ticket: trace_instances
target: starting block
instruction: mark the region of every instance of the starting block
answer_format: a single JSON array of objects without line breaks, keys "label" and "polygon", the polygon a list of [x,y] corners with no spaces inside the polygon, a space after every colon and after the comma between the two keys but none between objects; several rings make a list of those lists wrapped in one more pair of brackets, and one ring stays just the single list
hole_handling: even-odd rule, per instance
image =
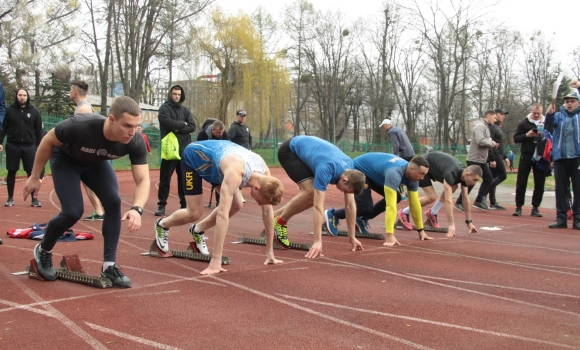
[{"label": "starting block", "polygon": [[[372,239],[379,240],[385,240],[385,238],[384,234],[372,234],[374,233],[369,234],[363,233],[356,229],[355,232],[355,237],[358,238]],[[338,231],[338,236],[344,237],[348,237],[348,232],[346,231]],[[332,236],[328,231],[325,224],[323,224],[322,227],[322,231],[327,233],[325,234]]]},{"label": "starting block", "polygon": [[[433,232],[444,233],[448,233],[448,228],[440,227],[442,228],[436,228],[432,226],[428,225],[424,225],[424,231],[427,232]],[[395,229],[400,230],[409,231],[400,224],[398,223],[395,224]],[[417,230],[416,226],[413,226],[413,230]]]},{"label": "starting block", "polygon": [[[101,288],[109,288],[113,286],[112,282],[106,277],[85,274],[77,254],[72,255],[65,255],[60,263],[60,267],[56,269],[56,273],[57,279],[60,279],[72,282],[84,284],[94,287]],[[35,259],[31,259],[30,264],[24,272],[16,272],[11,275],[18,275],[27,274],[31,278],[44,281],[38,272],[37,263]]]},{"label": "starting block", "polygon": [[[311,247],[311,244],[301,243],[297,243],[291,242],[289,247],[280,246],[278,242],[274,239],[274,246],[273,244],[274,249],[289,249],[309,251]],[[250,238],[245,236],[243,237],[238,237],[238,241],[234,243],[245,243],[259,245],[266,246],[266,241],[264,237],[258,238]]]},{"label": "starting block", "polygon": [[[186,251],[174,250],[171,249],[167,252],[160,250],[154,240],[152,243],[148,252],[141,253],[141,255],[146,256],[153,256],[161,258],[167,258],[174,257],[207,262],[211,261],[212,256],[200,253],[194,241],[191,241],[187,250]],[[229,265],[230,261],[228,257],[222,256],[222,265]]]}]

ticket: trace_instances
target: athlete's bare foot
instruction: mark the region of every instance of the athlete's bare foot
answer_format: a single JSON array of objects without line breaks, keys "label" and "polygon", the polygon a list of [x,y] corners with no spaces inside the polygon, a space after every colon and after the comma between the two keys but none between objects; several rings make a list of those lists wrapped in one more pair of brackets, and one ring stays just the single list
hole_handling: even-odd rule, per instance
[{"label": "athlete's bare foot", "polygon": [[396,239],[394,234],[388,234],[387,232],[385,242],[382,244],[385,246],[389,246],[389,247],[397,245],[401,245],[400,244],[397,239]]}]

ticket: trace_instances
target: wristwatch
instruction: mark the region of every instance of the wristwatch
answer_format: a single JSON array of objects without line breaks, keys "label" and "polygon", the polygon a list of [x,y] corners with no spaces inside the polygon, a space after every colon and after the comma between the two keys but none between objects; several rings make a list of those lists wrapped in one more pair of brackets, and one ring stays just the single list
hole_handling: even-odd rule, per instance
[{"label": "wristwatch", "polygon": [[132,210],[134,210],[138,212],[140,216],[141,214],[142,216],[143,210],[141,207],[137,206],[133,206],[129,209]]},{"label": "wristwatch", "polygon": [[471,222],[472,224],[472,220],[465,220],[465,222],[468,226]]}]

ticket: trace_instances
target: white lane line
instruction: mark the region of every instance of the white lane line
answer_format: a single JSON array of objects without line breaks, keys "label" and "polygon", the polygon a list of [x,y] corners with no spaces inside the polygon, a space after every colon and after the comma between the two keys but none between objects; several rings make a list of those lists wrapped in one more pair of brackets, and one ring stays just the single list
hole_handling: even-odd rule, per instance
[{"label": "white lane line", "polygon": [[399,342],[417,349],[431,349],[431,348],[400,338],[366,327],[337,318],[305,307],[298,304],[287,301],[246,286],[237,283],[222,279],[214,275],[210,276],[210,277],[232,286],[274,301],[319,317],[327,319],[338,323],[342,325],[347,326],[366,332],[388,339]]},{"label": "white lane line", "polygon": [[[37,294],[15,277],[12,282],[31,298],[38,303],[55,318],[66,326],[70,330],[93,348],[100,350],[107,350],[107,348],[71,320],[50,304],[51,303],[44,300]],[[0,265],[0,268],[7,276],[9,273],[5,266]],[[50,282],[42,282],[46,284]]]},{"label": "white lane line", "polygon": [[95,330],[101,331],[101,332],[114,335],[118,337],[133,341],[134,342],[153,347],[166,350],[182,350],[179,348],[160,343],[155,342],[144,338],[138,337],[125,333],[119,332],[115,330],[103,327],[89,322],[84,323]]},{"label": "white lane line", "polygon": [[576,255],[580,254],[580,252],[576,250],[568,250],[557,248],[553,248],[544,246],[540,246],[527,244],[511,242],[494,240],[495,239],[490,239],[478,236],[473,236],[470,238],[477,240],[486,242],[490,244],[495,244],[505,246],[513,246],[520,247],[537,249],[568,253]]},{"label": "white lane line", "polygon": [[537,270],[551,272],[559,274],[569,275],[578,277],[580,274],[556,270],[540,267],[535,266],[531,266],[525,263],[513,262],[508,261],[504,261],[493,259],[484,258],[471,255],[468,255],[450,252],[444,252],[433,249],[431,249],[415,246],[408,246],[418,250],[422,250],[433,253],[446,254],[450,256],[453,256],[467,258],[484,261],[502,264]]},{"label": "white lane line", "polygon": [[182,291],[178,290],[171,290],[169,291],[154,292],[148,293],[135,294],[127,295],[123,295],[115,296],[118,298],[125,298],[136,297],[149,296],[167,294],[179,293]]},{"label": "white lane line", "polygon": [[267,273],[272,272],[276,273],[284,271],[302,270],[307,270],[311,268],[307,267],[297,267],[297,268],[279,269],[270,269],[262,271],[262,273]]},{"label": "white lane line", "polygon": [[30,304],[20,304],[6,300],[0,299],[0,303],[11,307],[1,310],[0,311],[4,312],[5,311],[17,310],[18,309],[36,313],[40,314],[44,316],[52,317],[56,317],[54,315],[49,312],[45,310],[38,309],[34,307],[31,306],[33,305],[37,305],[40,303]]},{"label": "white lane line", "polygon": [[[413,280],[448,288],[466,292],[485,296],[498,299],[534,307],[538,308],[571,315],[576,316],[580,316],[580,314],[568,311],[566,311],[546,306],[527,302],[519,300],[495,295],[464,288],[449,285],[428,280],[408,275],[377,268],[351,263],[343,262],[354,266],[358,266],[362,268],[374,271],[381,272],[392,275]],[[321,258],[333,261],[336,259],[328,258]]]},{"label": "white lane line", "polygon": [[565,294],[556,293],[537,290],[504,286],[500,285],[488,284],[478,282],[474,282],[459,280],[443,278],[431,276],[415,274],[409,274],[409,275],[418,277],[444,281],[461,283],[468,284],[490,287],[505,289],[510,290],[514,290],[534,293],[550,295],[557,296],[572,298],[580,299],[580,296]]},{"label": "white lane line", "polygon": [[389,313],[372,310],[357,308],[310,299],[281,294],[277,294],[286,298],[320,305],[334,307],[354,311],[376,315],[424,323],[433,325],[446,327],[475,332],[495,336],[543,344],[548,345],[575,349],[576,347],[565,344],[557,343],[549,341],[545,341],[540,339],[531,338],[505,333],[464,326],[443,322],[436,321],[420,318]]}]

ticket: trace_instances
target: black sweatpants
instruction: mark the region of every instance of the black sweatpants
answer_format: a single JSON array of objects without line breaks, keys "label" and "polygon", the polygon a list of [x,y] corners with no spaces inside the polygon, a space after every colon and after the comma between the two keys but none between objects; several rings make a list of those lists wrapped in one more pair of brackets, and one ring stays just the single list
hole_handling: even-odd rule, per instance
[{"label": "black sweatpants", "polygon": [[61,205],[61,212],[51,219],[48,223],[42,243],[41,248],[48,251],[52,250],[60,236],[80,219],[84,211],[83,199],[80,185],[81,181],[91,189],[102,203],[106,214],[103,221],[102,228],[104,243],[104,261],[111,262],[116,262],[116,255],[121,227],[121,200],[119,193],[117,178],[111,164],[107,161],[87,165],[76,162],[57,148],[53,153],[50,160],[53,181],[55,190]]},{"label": "black sweatpants", "polygon": [[[180,206],[185,209],[186,203],[182,178],[182,173],[181,160],[162,160],[160,167],[160,176],[158,194],[158,205],[165,206],[170,192],[170,188],[171,178],[174,172],[178,173],[177,174],[178,194],[180,201]],[[181,153],[182,158],[184,153]]]},{"label": "black sweatpants", "polygon": [[528,153],[522,153],[520,157],[517,175],[516,188],[515,203],[517,207],[522,207],[525,203],[525,195],[530,171],[533,171],[534,187],[531,203],[533,207],[539,207],[543,198],[546,176],[545,172],[533,164],[532,158],[532,154]]},{"label": "black sweatpants", "polygon": [[569,193],[569,187],[564,185],[571,182],[573,193],[572,211],[575,220],[580,220],[580,158],[572,158],[570,159],[561,159],[554,162],[555,191],[556,199],[557,221],[566,221],[567,219],[568,199],[567,192]]},{"label": "black sweatpants", "polygon": [[[489,168],[495,181],[499,184],[504,181],[507,177],[507,172],[504,160],[500,158],[500,160],[496,159],[496,168]],[[497,204],[496,197],[496,189],[497,185],[489,188],[489,196],[490,204],[493,205]]]},{"label": "black sweatpants", "polygon": [[[361,195],[355,196],[356,208],[357,211],[356,216],[371,220],[385,211],[386,207],[384,188],[384,184],[378,185],[372,181],[367,176],[366,181],[366,185]],[[345,219],[346,217],[345,208],[334,210],[334,216],[339,219]],[[383,197],[382,199],[375,203],[373,203],[371,190],[377,193]],[[401,199],[400,193],[397,190],[397,203],[399,203]]]}]

